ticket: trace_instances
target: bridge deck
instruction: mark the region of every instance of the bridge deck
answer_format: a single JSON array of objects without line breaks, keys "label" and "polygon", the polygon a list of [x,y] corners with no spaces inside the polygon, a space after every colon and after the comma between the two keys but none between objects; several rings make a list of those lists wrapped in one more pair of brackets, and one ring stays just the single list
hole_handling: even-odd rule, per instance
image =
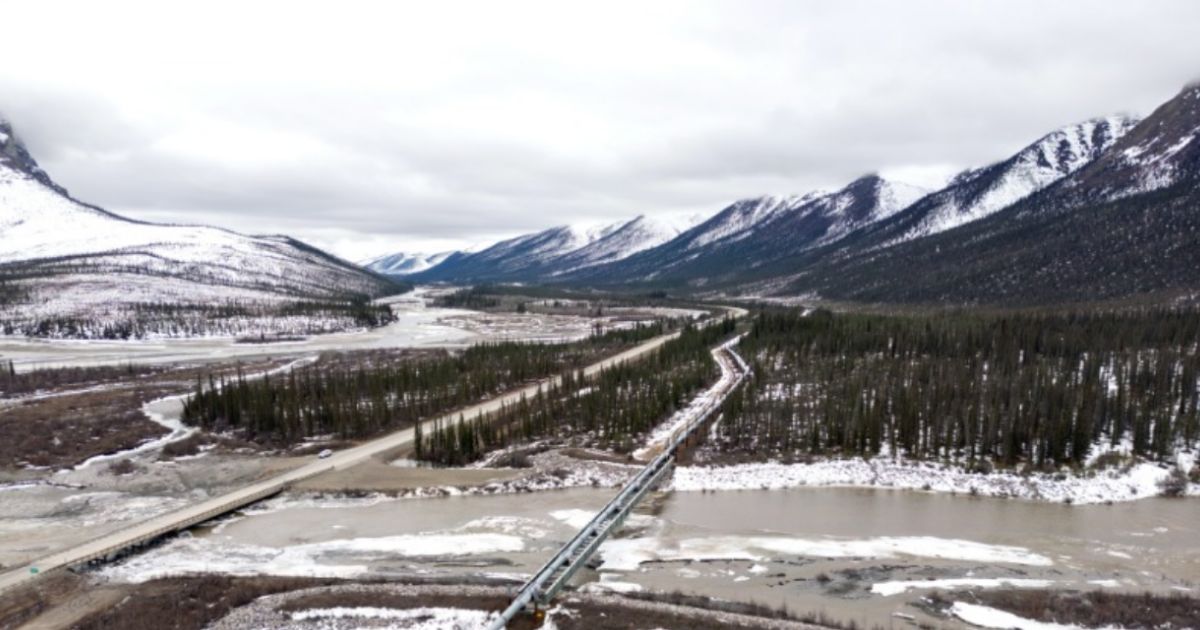
[{"label": "bridge deck", "polygon": [[511,603],[491,625],[491,630],[502,630],[516,615],[530,606],[549,603],[579,569],[583,567],[607,537],[620,526],[644,496],[670,473],[673,468],[680,446],[716,412],[729,393],[741,383],[749,372],[748,366],[734,350],[736,339],[714,349],[712,353],[721,368],[722,375],[718,382],[707,392],[708,400],[670,436],[661,452],[621,489],[619,493],[543,566],[521,589]]}]

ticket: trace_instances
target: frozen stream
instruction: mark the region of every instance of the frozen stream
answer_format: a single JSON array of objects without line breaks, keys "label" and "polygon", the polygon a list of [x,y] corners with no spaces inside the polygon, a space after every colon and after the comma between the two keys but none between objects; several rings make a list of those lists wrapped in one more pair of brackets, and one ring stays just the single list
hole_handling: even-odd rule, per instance
[{"label": "frozen stream", "polygon": [[[895,613],[922,616],[911,604],[932,585],[1000,586],[1180,591],[1200,589],[1200,525],[1196,501],[1155,499],[1104,506],[1079,506],[883,490],[798,489],[673,494],[662,496],[656,513],[634,516],[617,539],[602,546],[600,571],[586,571],[578,578],[593,589],[682,591],[828,613],[844,620],[886,625]],[[252,509],[250,513],[104,570],[113,579],[137,580],[192,571],[305,575],[434,574],[522,576],[531,573],[614,492],[588,488],[520,495],[480,496],[428,499],[275,499]]]}]

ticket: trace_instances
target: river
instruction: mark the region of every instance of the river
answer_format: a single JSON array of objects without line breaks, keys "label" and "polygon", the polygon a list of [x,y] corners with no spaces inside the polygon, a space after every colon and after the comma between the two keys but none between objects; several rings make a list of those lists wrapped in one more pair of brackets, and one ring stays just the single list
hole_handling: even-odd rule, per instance
[{"label": "river", "polygon": [[[1112,505],[1080,506],[900,491],[853,489],[800,489],[774,491],[680,492],[658,495],[602,548],[599,570],[584,571],[575,579],[589,589],[679,591],[827,614],[843,621],[885,626],[907,616],[943,624],[913,605],[935,580],[964,580],[977,588],[1001,586],[1194,592],[1200,584],[1200,506],[1192,500],[1149,499]],[[138,579],[197,570],[304,575],[506,575],[515,578],[534,572],[614,490],[579,488],[530,494],[419,499],[275,499],[244,514],[106,570],[116,579]]]}]

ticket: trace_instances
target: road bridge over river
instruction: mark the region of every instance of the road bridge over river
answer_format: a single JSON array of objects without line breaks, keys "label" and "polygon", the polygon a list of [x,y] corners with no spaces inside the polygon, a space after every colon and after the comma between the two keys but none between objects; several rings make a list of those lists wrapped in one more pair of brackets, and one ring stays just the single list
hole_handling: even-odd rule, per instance
[{"label": "road bridge over river", "polygon": [[[42,557],[0,574],[0,593],[29,583],[50,572],[113,558],[172,533],[181,531],[203,522],[239,509],[285,490],[295,483],[326,472],[346,469],[412,444],[415,432],[411,427],[336,453],[331,456],[225,494],[170,512],[153,517],[126,528]],[[432,431],[434,422],[447,424],[493,412],[535,395],[540,390],[561,382],[561,375],[546,379],[481,403],[423,422],[425,432]],[[585,376],[594,375],[611,366],[643,357],[679,335],[679,331],[657,337],[586,367],[584,371]],[[741,317],[747,313],[744,309],[727,307],[730,316]]]},{"label": "road bridge over river", "polygon": [[549,603],[570,580],[575,573],[586,565],[589,559],[609,536],[617,530],[644,496],[670,474],[680,450],[691,436],[707,424],[730,392],[740,385],[749,373],[749,368],[733,348],[737,339],[712,350],[713,356],[720,366],[722,375],[716,384],[704,393],[705,401],[688,416],[681,419],[674,430],[661,446],[662,450],[605,506],[520,589],[511,603],[491,625],[489,630],[503,630],[510,621],[519,614]]}]

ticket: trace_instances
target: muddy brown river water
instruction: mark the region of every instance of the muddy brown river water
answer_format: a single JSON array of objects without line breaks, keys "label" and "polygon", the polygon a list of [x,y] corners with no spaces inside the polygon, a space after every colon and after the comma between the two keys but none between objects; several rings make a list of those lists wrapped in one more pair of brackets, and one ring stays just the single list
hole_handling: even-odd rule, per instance
[{"label": "muddy brown river water", "polygon": [[[932,589],[1022,587],[1200,592],[1200,501],[1153,499],[1109,505],[1077,506],[899,491],[844,489],[798,489],[785,491],[681,492],[659,495],[627,524],[617,539],[603,546],[597,568],[582,572],[576,579],[584,589],[679,591],[816,612],[866,625],[903,626],[909,617],[955,628],[955,622],[930,616],[915,604]],[[515,580],[532,572],[612,495],[614,490],[579,488],[530,494],[419,499],[277,499],[236,518],[143,555],[110,570],[115,579],[144,579],[156,574],[203,570],[230,572],[353,575],[507,575]]]}]

